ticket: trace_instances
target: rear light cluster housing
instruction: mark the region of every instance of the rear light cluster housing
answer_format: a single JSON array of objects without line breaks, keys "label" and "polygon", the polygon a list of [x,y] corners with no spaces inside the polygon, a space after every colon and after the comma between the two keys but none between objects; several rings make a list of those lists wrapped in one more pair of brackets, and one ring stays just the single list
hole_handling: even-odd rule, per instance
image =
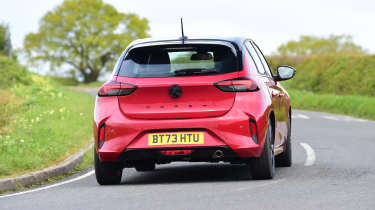
[{"label": "rear light cluster housing", "polygon": [[252,80],[247,78],[237,78],[235,79],[220,81],[214,84],[216,87],[222,91],[227,92],[254,92],[259,90],[259,88],[257,84]]},{"label": "rear light cluster housing", "polygon": [[111,81],[106,83],[99,89],[98,94],[99,97],[119,96],[125,96],[129,95],[134,92],[137,88],[137,86],[132,84],[118,82],[116,81]]}]

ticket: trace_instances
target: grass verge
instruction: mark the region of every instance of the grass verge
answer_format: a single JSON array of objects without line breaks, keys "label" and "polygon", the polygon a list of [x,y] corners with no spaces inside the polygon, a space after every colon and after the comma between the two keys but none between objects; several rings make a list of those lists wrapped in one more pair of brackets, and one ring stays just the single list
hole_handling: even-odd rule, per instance
[{"label": "grass verge", "polygon": [[[10,90],[10,94],[14,95],[18,105],[13,107],[11,115],[8,115],[8,120],[1,126],[6,129],[0,130],[0,178],[12,177],[33,171],[37,171],[57,163],[78,151],[89,143],[92,138],[92,112],[94,104],[94,98],[87,94],[54,86],[45,78],[38,76],[33,76],[33,85],[29,86],[19,85],[14,87]],[[12,102],[8,104],[16,104]]]},{"label": "grass verge", "polygon": [[94,151],[94,146],[93,148],[87,151],[84,155],[81,163],[74,168],[76,169],[72,172],[77,172],[87,168],[93,165],[94,163],[94,155],[93,157]]},{"label": "grass verge", "polygon": [[348,95],[322,94],[317,94],[312,92],[299,90],[287,89],[288,92],[291,98],[292,107],[298,109],[318,111],[349,115],[366,119],[375,120],[375,97]]},{"label": "grass verge", "polygon": [[3,194],[17,191],[22,190],[28,189],[36,187],[61,180],[67,177],[75,174],[79,172],[92,166],[94,162],[93,155],[93,148],[89,150],[88,150],[84,155],[81,163],[76,166],[73,170],[68,173],[58,176],[56,176],[42,182],[31,185],[30,186],[20,187],[18,189],[7,191],[0,191],[0,195]]}]

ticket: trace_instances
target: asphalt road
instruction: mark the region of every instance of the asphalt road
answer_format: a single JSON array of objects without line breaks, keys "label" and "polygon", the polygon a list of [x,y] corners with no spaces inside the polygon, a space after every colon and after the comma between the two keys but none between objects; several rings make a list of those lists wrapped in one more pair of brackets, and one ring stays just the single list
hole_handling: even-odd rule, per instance
[{"label": "asphalt road", "polygon": [[21,194],[11,194],[0,196],[0,209],[115,209],[288,209],[375,209],[375,122],[357,119],[344,116],[323,113],[302,111],[294,111],[293,118],[292,143],[293,153],[293,166],[289,168],[276,168],[276,176],[273,180],[259,181],[253,180],[246,166],[238,165],[203,163],[175,163],[167,165],[159,165],[154,172],[137,172],[133,169],[125,169],[121,185],[113,186],[98,186],[92,171],[87,175],[88,170],[60,182],[58,186],[49,185],[40,188],[33,189],[37,191]]}]

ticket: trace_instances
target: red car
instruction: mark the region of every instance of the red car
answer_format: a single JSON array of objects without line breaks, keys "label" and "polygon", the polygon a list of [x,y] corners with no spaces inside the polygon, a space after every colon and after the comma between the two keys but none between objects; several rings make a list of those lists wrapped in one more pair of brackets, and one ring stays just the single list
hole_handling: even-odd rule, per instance
[{"label": "red car", "polygon": [[291,79],[295,74],[295,69],[288,66],[278,66],[277,75],[273,75],[267,62],[257,45],[251,39],[237,38],[207,39],[184,39],[167,40],[138,40],[129,45],[119,59],[114,69],[112,80],[100,87],[96,101],[94,118],[95,144],[95,172],[98,183],[103,185],[120,183],[123,169],[127,167],[135,167],[137,171],[155,170],[155,164],[164,164],[176,161],[230,162],[236,164],[249,164],[254,179],[269,179],[274,177],[275,166],[288,166],[292,165],[291,154],[291,108],[288,94],[278,81]]}]

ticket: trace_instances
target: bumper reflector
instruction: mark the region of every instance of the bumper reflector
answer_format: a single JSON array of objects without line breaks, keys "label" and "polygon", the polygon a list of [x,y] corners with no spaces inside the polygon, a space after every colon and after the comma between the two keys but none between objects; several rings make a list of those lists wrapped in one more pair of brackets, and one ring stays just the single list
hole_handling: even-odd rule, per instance
[{"label": "bumper reflector", "polygon": [[100,125],[98,131],[98,147],[101,148],[103,146],[105,138],[105,125],[104,123]]},{"label": "bumper reflector", "polygon": [[250,118],[249,121],[250,133],[253,140],[257,145],[258,143],[258,131],[257,127],[256,122],[255,120]]}]

